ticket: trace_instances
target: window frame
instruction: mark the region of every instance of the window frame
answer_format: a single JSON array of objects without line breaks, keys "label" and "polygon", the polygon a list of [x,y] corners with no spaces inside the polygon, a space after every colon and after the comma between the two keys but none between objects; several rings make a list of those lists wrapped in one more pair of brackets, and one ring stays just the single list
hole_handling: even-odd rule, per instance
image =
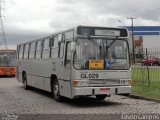
[{"label": "window frame", "polygon": [[[42,40],[43,41],[42,52],[42,59],[49,59],[50,57],[50,38],[47,38]],[[44,57],[43,54],[44,50],[47,50],[48,52],[48,57]],[[45,43],[48,39],[48,45],[47,46],[49,47],[44,46],[47,45]]]},{"label": "window frame", "polygon": [[[36,60],[41,59],[42,59],[42,41],[44,40],[37,40],[36,43],[35,55],[35,59],[38,59]],[[38,43],[40,43],[41,48],[37,50],[38,46]],[[37,57],[37,51],[40,51],[40,54],[38,58]]]},{"label": "window frame", "polygon": [[[59,59],[63,59],[64,58],[65,50],[64,52],[65,48],[65,42],[66,44],[65,40],[65,36],[66,35],[62,34],[62,39],[64,39],[60,42],[58,42],[59,49],[58,50],[58,55]],[[61,44],[63,44],[62,52],[61,51]],[[62,55],[60,54],[62,53]]]},{"label": "window frame", "polygon": [[[66,64],[70,64],[71,64],[72,58],[70,58],[70,62],[69,63],[67,62],[67,58],[68,52],[67,53],[68,49],[68,45],[70,44],[70,49],[71,49],[71,41],[67,41],[66,43],[65,54],[65,66],[66,68]],[[71,50],[70,51],[71,56],[69,57],[72,57],[72,53]]]},{"label": "window frame", "polygon": [[19,45],[19,56],[18,54],[19,58],[19,59],[23,59],[24,49],[24,44],[20,44],[22,45]]},{"label": "window frame", "polygon": [[[57,59],[59,56],[59,49],[58,36],[52,36],[52,41],[53,39],[52,44],[53,45],[49,48],[51,49],[50,52],[51,56],[50,54],[52,60],[53,59]],[[56,54],[56,58],[55,56],[53,57],[52,53],[53,55],[53,53]],[[52,51],[55,50],[56,50],[57,48],[57,52]],[[56,43],[56,44],[55,45],[55,43]]]},{"label": "window frame", "polygon": [[[34,59],[35,58],[36,46],[36,42],[34,41],[32,42],[30,42],[29,47],[29,54],[28,59]],[[33,43],[34,45],[34,49],[35,50],[31,51],[31,47]],[[34,57],[30,58],[30,53],[33,52],[33,56]]]},{"label": "window frame", "polygon": [[[28,59],[29,55],[29,43],[25,43],[27,44],[24,44],[24,50],[23,55],[23,59]],[[26,50],[27,47],[27,52]],[[25,53],[26,53],[26,54],[25,55]]]}]

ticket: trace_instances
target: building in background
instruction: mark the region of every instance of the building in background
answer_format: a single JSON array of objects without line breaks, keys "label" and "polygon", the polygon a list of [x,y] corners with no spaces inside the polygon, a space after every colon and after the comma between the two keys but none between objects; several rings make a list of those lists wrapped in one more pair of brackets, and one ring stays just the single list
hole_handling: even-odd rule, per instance
[{"label": "building in background", "polygon": [[[147,48],[151,50],[152,48],[152,50],[155,49],[159,49],[160,51],[160,26],[133,26],[134,42],[135,57],[138,58],[142,58],[142,56],[144,52],[144,48]],[[132,46],[133,48],[132,41],[132,35],[131,37],[132,31],[132,26],[127,26],[125,27],[129,30],[130,36],[129,42],[130,48],[131,54],[132,52]]]},{"label": "building in background", "polygon": [[[134,38],[135,40],[142,39],[143,43],[143,48],[160,48],[160,26],[134,26],[133,28],[134,34]],[[131,35],[132,32],[132,28],[131,26],[127,26],[128,29]],[[132,48],[132,42],[131,38],[132,39],[130,35],[130,44]]]}]

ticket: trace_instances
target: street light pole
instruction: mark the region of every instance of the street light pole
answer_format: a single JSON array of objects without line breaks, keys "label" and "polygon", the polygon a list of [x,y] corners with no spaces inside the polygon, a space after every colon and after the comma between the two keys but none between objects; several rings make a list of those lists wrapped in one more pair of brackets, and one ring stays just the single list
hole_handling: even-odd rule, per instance
[{"label": "street light pole", "polygon": [[132,33],[132,51],[133,63],[135,63],[135,53],[134,46],[135,48],[134,41],[134,35],[133,24],[133,20],[137,18],[135,17],[128,17],[126,18],[131,20]]}]

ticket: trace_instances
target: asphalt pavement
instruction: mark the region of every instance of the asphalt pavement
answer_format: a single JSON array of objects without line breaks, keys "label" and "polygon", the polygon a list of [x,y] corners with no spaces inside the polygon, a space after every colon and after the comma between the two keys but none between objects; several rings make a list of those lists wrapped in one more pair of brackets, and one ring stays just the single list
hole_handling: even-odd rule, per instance
[{"label": "asphalt pavement", "polygon": [[[39,117],[42,115],[55,115],[57,116],[62,115],[65,119],[69,115],[71,118],[76,119],[81,117],[76,115],[91,115],[86,117],[87,119],[88,117],[92,118],[96,115],[104,116],[109,115],[113,118],[112,114],[113,115],[132,114],[160,114],[160,103],[156,102],[130,98],[128,97],[116,95],[112,95],[111,97],[107,97],[104,101],[99,101],[94,97],[83,97],[75,99],[70,99],[64,98],[63,102],[58,102],[53,99],[51,93],[47,92],[33,88],[29,90],[25,90],[22,84],[18,82],[15,78],[0,78],[0,115],[3,120],[6,115],[14,115],[9,117],[14,117],[22,115],[35,115]],[[118,119],[121,116],[117,116]],[[41,117],[42,118],[45,116]]]}]

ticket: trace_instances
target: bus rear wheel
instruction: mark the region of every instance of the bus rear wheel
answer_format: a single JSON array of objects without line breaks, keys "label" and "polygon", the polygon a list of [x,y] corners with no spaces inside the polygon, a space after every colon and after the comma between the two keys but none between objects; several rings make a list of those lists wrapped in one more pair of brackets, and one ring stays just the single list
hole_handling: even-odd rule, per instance
[{"label": "bus rear wheel", "polygon": [[106,95],[96,95],[96,98],[99,100],[103,100],[108,96]]},{"label": "bus rear wheel", "polygon": [[61,101],[60,91],[59,86],[58,80],[55,80],[52,84],[52,88],[53,98],[57,101]]},{"label": "bus rear wheel", "polygon": [[25,72],[23,75],[23,82],[25,90],[28,90],[29,88],[28,84],[27,83],[27,77]]}]

